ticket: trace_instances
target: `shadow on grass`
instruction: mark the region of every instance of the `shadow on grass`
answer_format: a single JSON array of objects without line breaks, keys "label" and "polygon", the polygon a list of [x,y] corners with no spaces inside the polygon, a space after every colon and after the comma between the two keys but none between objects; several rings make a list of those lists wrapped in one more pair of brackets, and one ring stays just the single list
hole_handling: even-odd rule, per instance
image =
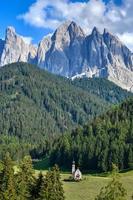
[{"label": "shadow on grass", "polygon": [[46,159],[38,160],[33,160],[33,166],[35,170],[48,170],[50,168],[49,159],[50,158],[44,158]]},{"label": "shadow on grass", "polygon": [[[49,170],[51,167],[49,162],[49,158],[44,158],[46,159],[38,160],[33,160],[33,166],[35,170]],[[103,172],[99,171],[89,170],[86,171],[81,169],[82,173],[87,176],[92,176],[107,177],[109,176],[113,173],[109,172]],[[62,174],[69,174],[71,173],[71,169],[66,168],[62,168],[61,166],[60,170]],[[133,169],[124,169],[126,170],[122,170],[118,173],[126,173],[132,171]],[[69,179],[68,181],[70,181]]]},{"label": "shadow on grass", "polygon": [[118,173],[126,173],[132,171],[133,171],[133,168],[129,168],[127,169],[122,170]]},{"label": "shadow on grass", "polygon": [[[38,160],[33,160],[33,166],[35,170],[43,170],[41,171],[45,170],[49,170],[51,167],[49,162],[49,158],[44,158],[46,159]],[[84,175],[88,175],[89,177],[89,175],[94,176],[100,176],[102,177],[109,176],[109,172],[105,173],[101,173],[100,171],[85,171],[81,169],[81,170]],[[61,167],[60,170],[62,174],[69,174],[71,173],[71,169]]]}]

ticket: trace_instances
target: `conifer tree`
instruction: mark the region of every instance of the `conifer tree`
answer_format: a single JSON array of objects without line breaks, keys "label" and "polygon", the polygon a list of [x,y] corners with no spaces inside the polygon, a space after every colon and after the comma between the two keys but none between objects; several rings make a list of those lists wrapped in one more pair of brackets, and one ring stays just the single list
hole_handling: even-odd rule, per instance
[{"label": "conifer tree", "polygon": [[59,169],[57,165],[55,165],[52,170],[53,176],[53,186],[55,186],[54,191],[56,195],[56,196],[55,200],[64,200],[64,192],[61,180],[60,173]]},{"label": "conifer tree", "polygon": [[119,176],[116,172],[117,168],[115,166],[113,172],[113,177],[111,181],[108,185],[101,189],[100,194],[94,199],[97,200],[127,200],[127,193],[121,182],[119,180]]},{"label": "conifer tree", "polygon": [[3,200],[16,200],[16,196],[15,183],[14,175],[13,162],[11,158],[10,159],[10,154],[8,153],[7,152],[3,160],[1,169],[0,174],[0,199]]},{"label": "conifer tree", "polygon": [[20,165],[20,167],[17,179],[18,185],[17,189],[18,195],[18,199],[23,200],[31,199],[30,198],[30,187],[32,182],[33,184],[34,180],[34,171],[32,165],[32,161],[30,156],[25,156]]},{"label": "conifer tree", "polygon": [[30,184],[30,198],[28,199],[32,200],[36,200],[40,198],[40,193],[42,185],[44,185],[44,177],[42,173],[43,172],[40,172],[37,178],[33,179],[35,180]]},{"label": "conifer tree", "polygon": [[46,174],[46,177],[42,183],[40,192],[40,196],[39,200],[62,200],[66,199],[64,197],[64,192],[60,178],[60,174],[59,169],[56,165]]}]

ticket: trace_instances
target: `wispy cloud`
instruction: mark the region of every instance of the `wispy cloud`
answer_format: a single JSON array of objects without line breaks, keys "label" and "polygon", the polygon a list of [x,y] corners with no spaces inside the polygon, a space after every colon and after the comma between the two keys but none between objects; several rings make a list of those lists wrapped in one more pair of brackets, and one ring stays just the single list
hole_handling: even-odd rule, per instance
[{"label": "wispy cloud", "polygon": [[128,46],[128,47],[133,49],[133,42],[131,38],[133,34],[133,25],[132,27],[133,21],[133,5],[132,0],[126,0],[122,1],[124,2],[121,6],[117,6],[111,1],[110,3],[106,4],[101,0],[90,0],[87,2],[72,2],[69,0],[38,0],[33,4],[32,4],[27,12],[18,16],[19,19],[22,19],[27,23],[33,26],[38,27],[48,28],[52,30],[55,30],[63,21],[68,20],[73,20],[83,27],[85,31],[89,33],[94,26],[97,26],[103,32],[103,28],[107,28],[115,34],[117,34]]},{"label": "wispy cloud", "polygon": [[117,34],[117,35],[123,43],[127,45],[129,49],[133,50],[133,33],[130,33],[126,32],[122,34]]},{"label": "wispy cloud", "polygon": [[27,37],[21,36],[21,37],[25,42],[27,44],[31,44],[33,39],[31,38],[33,37]]}]

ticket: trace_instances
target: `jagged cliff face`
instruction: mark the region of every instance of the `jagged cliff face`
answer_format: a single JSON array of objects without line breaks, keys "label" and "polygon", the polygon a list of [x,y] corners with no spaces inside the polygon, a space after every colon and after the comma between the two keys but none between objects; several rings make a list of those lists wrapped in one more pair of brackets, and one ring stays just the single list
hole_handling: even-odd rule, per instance
[{"label": "jagged cliff face", "polygon": [[133,54],[125,45],[121,43],[119,39],[110,33],[105,29],[103,34],[100,33],[96,27],[95,27],[90,35],[86,36],[81,28],[74,22],[69,21],[62,24],[55,32],[52,36],[44,37],[42,41],[39,44],[37,50],[34,46],[26,44],[23,40],[22,37],[16,34],[14,29],[9,27],[6,33],[6,37],[5,41],[0,40],[0,65],[2,66],[9,63],[21,61],[35,63],[39,66],[53,73],[72,78],[87,76],[88,77],[105,77],[112,81],[123,88],[130,90],[133,85]]},{"label": "jagged cliff face", "polygon": [[87,36],[84,43],[85,49],[85,57],[86,69],[83,69],[82,74],[88,77],[105,77],[114,82],[118,85],[125,89],[130,90],[133,85],[133,56],[130,50],[120,42],[118,38],[114,36],[105,29],[103,34],[100,34],[98,30],[94,28],[91,35]]},{"label": "jagged cliff face", "polygon": [[36,50],[37,51],[35,47],[31,45],[25,43],[21,36],[17,35],[14,28],[12,27],[8,27],[6,31],[6,34],[5,41],[1,41],[3,42],[1,49],[1,55],[0,66],[3,66],[10,63],[17,62],[22,62],[20,61],[29,62],[29,61],[32,62],[35,58],[36,54]]},{"label": "jagged cliff face", "polygon": [[75,74],[81,69],[82,65],[83,58],[81,54],[81,50],[83,41],[85,37],[85,35],[82,29],[73,22],[66,22],[58,28],[55,32],[52,37],[44,38],[39,45],[38,52],[37,61],[38,59],[38,65],[44,68],[53,73],[62,75],[63,76],[70,77]]}]

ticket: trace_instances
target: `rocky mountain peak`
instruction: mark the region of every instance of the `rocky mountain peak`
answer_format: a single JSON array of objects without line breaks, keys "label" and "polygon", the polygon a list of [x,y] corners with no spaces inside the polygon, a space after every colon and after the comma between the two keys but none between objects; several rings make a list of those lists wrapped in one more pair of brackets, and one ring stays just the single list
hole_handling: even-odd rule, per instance
[{"label": "rocky mountain peak", "polygon": [[91,34],[87,36],[84,32],[81,27],[77,25],[74,21],[67,21],[62,24],[56,30],[52,36],[43,38],[36,49],[33,45],[29,45],[25,43],[22,37],[16,33],[14,27],[8,27],[6,31],[6,36],[5,41],[0,40],[0,66],[14,62],[18,62],[20,61],[34,63],[38,64],[40,67],[45,69],[53,73],[57,74],[71,78],[77,76],[82,77],[82,75],[89,77],[105,77],[112,81],[123,88],[129,90],[133,84],[133,55],[131,51],[114,35],[105,28],[103,33],[100,33],[97,27],[94,27]]},{"label": "rocky mountain peak", "polygon": [[106,34],[110,33],[108,29],[106,28],[104,28],[103,35]]},{"label": "rocky mountain peak", "polygon": [[16,32],[14,27],[10,26],[8,27],[7,27],[6,31],[5,40],[9,40],[14,37],[16,36]]},{"label": "rocky mountain peak", "polygon": [[13,33],[15,33],[16,32],[14,27],[12,26],[8,26],[6,29],[6,34]]},{"label": "rocky mountain peak", "polygon": [[91,34],[94,35],[99,35],[100,33],[97,27],[94,27]]},{"label": "rocky mountain peak", "polygon": [[61,25],[57,29],[53,35],[52,38],[53,42],[55,40],[59,41],[60,40],[72,40],[76,38],[77,37],[83,37],[85,36],[84,32],[81,28],[81,27],[76,24],[75,22],[71,21],[67,21],[65,22]]},{"label": "rocky mountain peak", "polygon": [[118,44],[119,42],[119,45],[125,45],[123,44],[122,43],[118,37],[110,32],[108,29],[104,29],[103,36],[105,43],[108,42],[112,42]]},{"label": "rocky mountain peak", "polygon": [[87,36],[90,41],[94,42],[95,41],[96,42],[101,43],[102,38],[102,34],[100,32],[97,27],[94,27],[90,35],[88,36]]},{"label": "rocky mountain peak", "polygon": [[24,40],[23,41],[23,37],[17,34],[14,27],[9,26],[8,28],[7,26],[6,32],[4,44],[2,43],[0,46],[2,46],[0,50],[0,66],[2,66],[10,63],[22,61],[25,62],[33,60],[36,55],[36,49],[32,45],[26,44]]},{"label": "rocky mountain peak", "polygon": [[72,21],[68,27],[69,34],[71,35],[71,39],[75,38],[76,37],[84,37],[85,35],[85,34],[82,28],[76,24],[76,23]]}]

